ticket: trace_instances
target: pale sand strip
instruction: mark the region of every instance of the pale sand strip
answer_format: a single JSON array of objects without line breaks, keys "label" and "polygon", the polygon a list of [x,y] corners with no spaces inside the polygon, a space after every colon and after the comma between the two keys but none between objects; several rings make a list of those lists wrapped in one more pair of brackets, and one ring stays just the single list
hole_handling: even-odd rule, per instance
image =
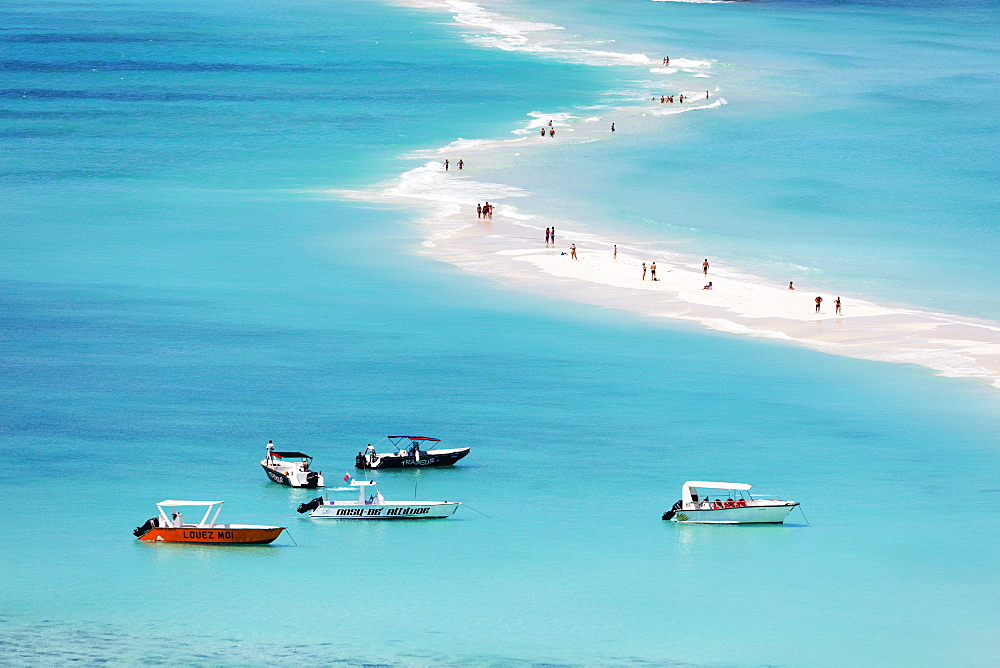
[{"label": "pale sand strip", "polygon": [[[566,229],[559,229],[556,247],[546,247],[538,223],[528,224],[498,214],[490,221],[481,220],[467,210],[436,217],[434,242],[425,242],[426,253],[462,268],[492,276],[499,281],[551,297],[633,312],[651,317],[693,321],[713,330],[783,340],[825,352],[872,360],[921,364],[944,376],[984,378],[1000,389],[1000,323],[914,309],[886,307],[842,293],[843,315],[834,314],[834,299],[839,295],[826,289],[803,285],[792,292],[784,285],[713,264],[707,277],[701,273],[701,258],[643,257],[620,247],[616,261],[612,256],[612,246],[587,235],[588,242]],[[641,263],[656,261],[658,281],[642,280]],[[578,261],[570,259],[569,243],[577,243]],[[814,300],[818,294],[824,298],[820,314],[816,314]],[[713,290],[702,289],[711,279]]]}]

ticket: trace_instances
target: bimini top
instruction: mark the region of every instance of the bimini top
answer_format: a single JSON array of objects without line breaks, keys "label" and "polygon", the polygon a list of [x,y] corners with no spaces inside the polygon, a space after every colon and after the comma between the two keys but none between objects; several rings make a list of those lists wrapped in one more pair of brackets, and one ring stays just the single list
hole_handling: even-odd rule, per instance
[{"label": "bimini top", "polygon": [[387,436],[387,438],[392,439],[403,439],[403,438],[415,441],[429,441],[440,442],[441,439],[425,437],[417,436]]},{"label": "bimini top", "polygon": [[311,459],[311,457],[303,453],[299,452],[281,452],[271,451],[271,456],[279,458],[302,458]]},{"label": "bimini top", "polygon": [[185,506],[192,507],[205,507],[225,503],[222,501],[194,501],[172,500],[166,500],[155,504],[158,506],[176,506],[181,507]]},{"label": "bimini top", "polygon": [[714,489],[737,490],[750,490],[753,485],[742,483],[714,482],[697,481],[689,481],[684,483],[684,488],[707,488]]}]

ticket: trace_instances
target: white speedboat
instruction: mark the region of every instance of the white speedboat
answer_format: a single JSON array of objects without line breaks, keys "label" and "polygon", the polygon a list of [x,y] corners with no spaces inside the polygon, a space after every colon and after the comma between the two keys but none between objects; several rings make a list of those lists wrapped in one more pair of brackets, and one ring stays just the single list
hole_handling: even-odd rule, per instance
[{"label": "white speedboat", "polygon": [[674,504],[671,510],[664,513],[662,519],[682,523],[723,524],[765,523],[780,524],[799,503],[749,494],[753,485],[742,483],[687,481],[682,488],[682,498]]},{"label": "white speedboat", "polygon": [[350,487],[334,488],[330,491],[358,491],[357,500],[331,500],[322,496],[300,505],[297,510],[300,514],[309,512],[311,518],[354,519],[425,519],[449,517],[454,514],[461,502],[437,501],[386,501],[378,490],[377,484],[373,481],[350,480]]},{"label": "white speedboat", "polygon": [[324,487],[324,479],[321,471],[311,471],[310,466],[312,458],[302,452],[275,452],[273,442],[269,441],[266,447],[266,456],[260,463],[269,478],[276,483],[288,486],[310,488]]}]

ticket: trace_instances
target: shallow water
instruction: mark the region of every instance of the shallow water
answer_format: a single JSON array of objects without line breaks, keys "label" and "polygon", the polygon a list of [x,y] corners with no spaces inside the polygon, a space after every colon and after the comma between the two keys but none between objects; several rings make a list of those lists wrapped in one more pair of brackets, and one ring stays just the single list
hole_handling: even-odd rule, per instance
[{"label": "shallow water", "polygon": [[[995,655],[996,390],[916,368],[841,358],[519,293],[416,253],[423,238],[411,212],[331,201],[320,189],[369,187],[415,164],[406,154],[465,138],[499,137],[535,111],[585,107],[619,84],[621,72],[469,45],[442,14],[366,2],[149,5],[84,3],[5,6],[6,95],[0,104],[4,128],[3,368],[3,447],[15,463],[0,490],[1,558],[0,641],[12,662],[462,664],[576,663],[813,664],[991,664]],[[331,482],[341,477],[363,445],[399,430],[474,447],[461,467],[376,474],[387,498],[461,499],[467,506],[442,522],[325,523],[300,517],[293,507],[316,494],[272,485],[257,466],[266,442],[311,453]],[[802,5],[700,5],[636,2],[622,9],[522,2],[499,8],[594,31],[594,38],[677,39],[676,28],[630,29],[649,12],[682,12],[697,59],[737,60],[704,26],[717,6],[740,12],[727,30],[753,19],[785,39],[805,39],[787,16]],[[226,521],[286,524],[292,536],[267,547],[221,548],[140,544],[130,534],[164,498],[224,499]],[[659,520],[687,479],[740,479],[804,505],[781,527],[681,527]],[[631,212],[634,234],[669,235],[668,221],[646,221],[629,197],[629,146],[601,149],[600,176],[610,187],[581,201],[600,222]],[[781,262],[799,261],[805,232],[789,226],[788,241],[740,243],[724,219],[691,213],[700,234],[752,265],[765,247]],[[723,114],[684,114],[675,124],[681,134],[722,136],[774,111],[731,101]],[[951,258],[969,237],[943,243],[930,232],[913,242]],[[891,254],[895,238],[865,229],[864,252]],[[568,175],[550,174],[554,199],[583,197]],[[863,284],[824,250],[818,265]],[[790,122],[810,125],[809,113],[786,111]],[[956,291],[954,310],[976,314]]]}]

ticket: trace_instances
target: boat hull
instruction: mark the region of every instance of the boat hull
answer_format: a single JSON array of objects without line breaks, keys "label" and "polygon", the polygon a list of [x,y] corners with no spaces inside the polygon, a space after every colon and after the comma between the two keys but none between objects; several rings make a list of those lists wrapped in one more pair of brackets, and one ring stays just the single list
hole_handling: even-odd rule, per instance
[{"label": "boat hull", "polygon": [[278,538],[284,527],[248,527],[216,526],[208,528],[201,528],[194,526],[181,527],[153,528],[137,539],[141,541],[154,542],[174,542],[181,543],[242,545],[261,544],[269,544]]},{"label": "boat hull", "polygon": [[309,488],[318,488],[324,486],[322,476],[318,475],[309,477],[303,482],[301,482],[292,477],[274,469],[262,463],[261,465],[269,479],[279,484],[292,487]]},{"label": "boat hull", "polygon": [[439,519],[449,517],[454,514],[461,502],[416,502],[414,503],[388,503],[381,505],[362,505],[354,503],[341,503],[325,504],[312,511],[309,516],[318,519],[369,520]]},{"label": "boat hull", "polygon": [[437,451],[432,450],[422,453],[418,461],[413,455],[401,455],[390,453],[373,457],[360,454],[356,457],[356,468],[365,469],[408,468],[415,468],[431,466],[443,466],[452,465],[469,454],[471,448],[464,448],[455,450]]},{"label": "boat hull", "polygon": [[694,510],[679,510],[669,519],[674,522],[690,524],[781,524],[798,503],[792,503],[785,505],[750,506],[733,508]]}]

